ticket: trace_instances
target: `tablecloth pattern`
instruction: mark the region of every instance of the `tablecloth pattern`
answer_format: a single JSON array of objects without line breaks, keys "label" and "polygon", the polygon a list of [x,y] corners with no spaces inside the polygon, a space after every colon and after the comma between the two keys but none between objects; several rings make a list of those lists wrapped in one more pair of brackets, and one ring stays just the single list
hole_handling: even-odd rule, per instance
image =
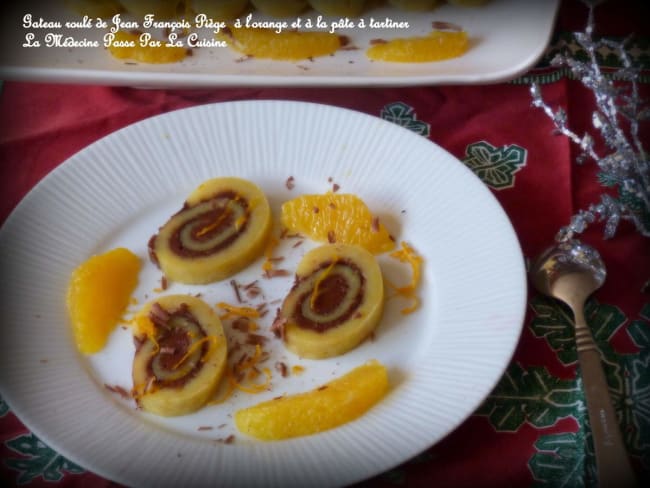
[{"label": "tablecloth pattern", "polygon": [[[565,137],[556,135],[551,121],[530,103],[529,82],[540,82],[544,98],[553,106],[567,108],[570,126],[578,133],[590,130],[593,95],[567,71],[548,65],[554,51],[565,49],[580,57],[571,33],[584,27],[587,9],[579,2],[566,0],[562,5],[555,34],[547,54],[538,66],[514,81],[492,85],[386,88],[242,88],[185,90],[141,90],[125,87],[75,86],[5,82],[0,99],[0,222],[6,218],[22,197],[48,172],[88,144],[120,128],[153,115],[195,105],[232,100],[273,99],[313,101],[358,110],[399,124],[442,146],[469,167],[490,188],[511,219],[527,259],[544,249],[576,210],[596,201],[602,190],[594,164],[578,166],[573,162],[578,151]],[[359,486],[452,486],[456,487],[551,486],[595,486],[594,459],[568,309],[530,289],[528,308],[521,339],[504,377],[477,411],[445,439],[404,464],[363,482]],[[602,227],[594,224],[582,238],[598,248],[610,270],[605,285],[588,301],[586,314],[604,358],[608,381],[634,468],[642,480],[650,482],[650,294],[644,286],[650,277],[650,242],[624,221],[614,239],[602,240]],[[0,397],[0,478],[5,486],[96,487],[118,486],[58,455],[29,431]],[[607,2],[596,10],[597,33],[616,38],[636,31],[629,48],[637,64],[645,69],[640,76],[642,96],[649,100],[650,54],[647,22],[648,6],[640,2]],[[617,61],[604,51],[601,58],[605,70]],[[647,147],[650,133],[646,123],[641,132]]]}]

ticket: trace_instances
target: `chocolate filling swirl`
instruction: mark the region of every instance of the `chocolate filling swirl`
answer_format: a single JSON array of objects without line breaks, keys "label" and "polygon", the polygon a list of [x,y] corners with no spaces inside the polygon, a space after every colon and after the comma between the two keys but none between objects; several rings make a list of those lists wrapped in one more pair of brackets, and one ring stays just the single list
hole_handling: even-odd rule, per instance
[{"label": "chocolate filling swirl", "polygon": [[204,343],[192,350],[192,346],[207,336],[195,316],[191,312],[185,304],[173,312],[165,311],[161,307],[153,308],[149,315],[155,326],[155,340],[158,346],[157,351],[151,355],[147,364],[147,376],[155,379],[156,387],[180,388],[199,373],[203,365],[203,359],[208,350],[208,344]]},{"label": "chocolate filling swirl", "polygon": [[320,332],[324,332],[345,322],[353,316],[363,301],[365,279],[359,267],[349,260],[339,260],[334,263],[328,261],[321,264],[314,272],[297,280],[290,293],[295,293],[299,297],[296,305],[291,314],[292,318],[298,326]]},{"label": "chocolate filling swirl", "polygon": [[[174,229],[169,239],[169,247],[177,255],[187,257],[200,257],[212,255],[228,247],[244,233],[250,220],[250,206],[247,200],[234,191],[223,191],[208,199],[191,206],[186,203],[182,209],[172,217]],[[157,262],[154,250],[156,235],[149,241],[149,253],[153,262]]]}]

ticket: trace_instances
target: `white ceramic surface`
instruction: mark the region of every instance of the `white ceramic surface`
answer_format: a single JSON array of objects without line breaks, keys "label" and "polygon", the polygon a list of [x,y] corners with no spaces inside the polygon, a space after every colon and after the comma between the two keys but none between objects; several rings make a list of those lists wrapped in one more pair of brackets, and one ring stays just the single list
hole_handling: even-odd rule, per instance
[{"label": "white ceramic surface", "polygon": [[[517,344],[524,317],[526,286],[522,254],[509,220],[492,194],[462,163],[425,138],[393,124],[365,114],[323,105],[278,101],[210,104],[157,116],[117,131],[79,152],[48,175],[20,203],[0,230],[0,294],[3,300],[0,334],[0,393],[23,422],[46,443],[84,467],[129,486],[329,486],[347,484],[372,476],[403,462],[440,440],[471,414],[499,380]],[[144,265],[135,295],[140,304],[163,293],[200,293],[209,304],[236,300],[228,282],[203,286],[172,285],[164,292],[153,290],[160,286],[160,273],[147,259],[147,240],[200,182],[214,176],[235,175],[253,180],[267,192],[277,218],[281,202],[301,194],[328,191],[334,184],[363,198],[398,240],[410,242],[425,259],[421,288],[422,306],[415,314],[400,315],[401,299],[390,298],[375,338],[342,357],[318,361],[303,360],[286,351],[278,339],[269,340],[270,368],[277,361],[306,368],[303,374],[283,378],[275,371],[272,390],[259,395],[241,394],[192,415],[168,420],[145,414],[103,387],[103,383],[129,388],[133,348],[130,331],[118,328],[104,351],[87,358],[79,354],[74,346],[65,307],[65,293],[71,271],[90,255],[123,245],[142,257]],[[373,357],[388,366],[392,392],[361,419],[322,434],[280,442],[258,442],[237,432],[230,417],[236,409],[283,394],[311,389]],[[267,303],[284,296],[293,278],[261,278],[261,258],[235,278],[242,284],[258,279]],[[409,280],[409,268],[384,255],[379,260],[385,275],[398,284]],[[287,257],[280,267],[291,269],[310,245],[293,247],[295,241],[285,240],[276,252]],[[274,313],[259,320],[266,336]],[[237,437],[232,445],[214,442],[231,434]],[[284,185],[290,175],[296,180],[292,191]]]},{"label": "white ceramic surface", "polygon": [[[41,39],[48,29],[26,29],[22,27],[22,17],[28,10],[28,1],[14,4],[12,12],[2,14],[3,48],[0,52],[0,78],[10,79],[150,87],[263,86],[349,86],[353,85],[394,86],[448,84],[468,84],[496,82],[513,78],[527,70],[542,56],[552,33],[559,0],[492,0],[483,7],[464,8],[446,4],[424,14],[397,11],[389,7],[376,8],[364,14],[364,18],[386,19],[409,22],[409,29],[343,29],[338,32],[349,37],[356,49],[339,51],[335,55],[318,58],[312,61],[290,62],[253,59],[239,62],[242,55],[228,48],[200,48],[194,50],[193,56],[179,63],[160,65],[135,64],[112,58],[105,48],[30,48],[22,47],[27,33],[31,31]],[[431,30],[433,21],[453,22],[470,33],[471,49],[461,57],[441,62],[423,63],[394,63],[370,62],[364,53],[372,40],[423,35]],[[67,32],[78,39],[101,40],[105,32],[99,29],[86,29]],[[44,19],[59,19],[65,14],[66,9],[38,2],[53,13],[44,13]],[[200,34],[203,39],[212,37],[209,32]],[[326,23],[338,19],[326,17]]]}]

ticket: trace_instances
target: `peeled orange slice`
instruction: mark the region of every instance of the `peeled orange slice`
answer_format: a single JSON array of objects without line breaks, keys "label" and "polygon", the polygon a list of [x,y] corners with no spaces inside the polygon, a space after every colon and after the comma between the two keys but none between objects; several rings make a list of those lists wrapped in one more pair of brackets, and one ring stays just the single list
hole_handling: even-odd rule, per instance
[{"label": "peeled orange slice", "polygon": [[435,30],[426,36],[403,38],[398,38],[376,43],[367,49],[366,54],[369,59],[377,61],[398,62],[409,62],[414,63],[440,61],[458,57],[464,54],[469,48],[469,42],[467,33],[463,31],[451,31]]},{"label": "peeled orange slice", "polygon": [[67,293],[67,308],[72,322],[74,338],[78,348],[84,354],[96,353],[104,347],[110,334],[115,328],[130,302],[130,297],[138,282],[138,275],[141,265],[140,259],[128,249],[118,248],[101,255],[93,256],[74,270],[71,277]]},{"label": "peeled orange slice", "polygon": [[240,431],[253,437],[264,440],[278,440],[314,434],[339,426],[356,419],[365,413],[385,396],[389,388],[387,370],[378,360],[371,360],[344,375],[308,392],[281,397],[235,412],[235,424]]},{"label": "peeled orange slice", "polygon": [[301,233],[317,241],[324,242],[359,245],[375,255],[392,250],[395,246],[394,241],[386,229],[370,211],[364,202],[357,195],[349,194],[327,193],[318,195],[304,195],[283,203],[281,211],[281,220],[283,225],[291,231]]},{"label": "peeled orange slice", "polygon": [[226,40],[231,47],[245,55],[257,58],[263,58],[276,60],[295,61],[332,54],[344,45],[344,38],[332,33],[316,31],[305,31],[285,30],[278,32],[269,28],[249,28],[244,27],[228,29],[216,35],[221,39]]}]

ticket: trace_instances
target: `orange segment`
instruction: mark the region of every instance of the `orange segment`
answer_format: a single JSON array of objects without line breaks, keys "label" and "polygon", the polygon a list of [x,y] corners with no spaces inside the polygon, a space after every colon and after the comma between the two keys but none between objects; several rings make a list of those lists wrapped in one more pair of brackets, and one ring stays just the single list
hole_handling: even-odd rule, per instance
[{"label": "orange segment", "polygon": [[109,335],[114,329],[130,302],[130,297],[137,284],[141,263],[139,258],[128,249],[118,248],[101,255],[93,256],[72,272],[67,294],[67,307],[72,323],[74,336],[77,346],[82,353],[91,354],[100,351],[105,345]]},{"label": "orange segment", "polygon": [[327,193],[319,195],[304,195],[283,203],[281,210],[281,222],[289,230],[303,234],[317,241],[359,245],[375,255],[394,249],[395,243],[384,226],[372,214],[364,202],[354,194],[345,194]]},{"label": "orange segment", "polygon": [[227,41],[232,48],[246,55],[258,58],[266,58],[276,60],[294,61],[333,54],[344,44],[343,38],[335,34],[326,32],[307,32],[283,30],[279,33],[272,29],[260,28],[249,28],[243,27],[228,29],[224,32],[220,32],[217,37]]},{"label": "orange segment", "polygon": [[235,412],[235,424],[241,432],[262,440],[278,440],[314,434],[342,425],[361,416],[384,397],[389,388],[387,370],[380,362],[373,360],[355,368],[346,374],[311,391],[294,395],[281,397]]},{"label": "orange segment", "polygon": [[140,35],[123,31],[118,31],[108,48],[109,52],[116,58],[121,59],[130,59],[138,62],[155,64],[174,63],[182,60],[188,55],[188,51],[185,47],[166,46],[166,41],[151,41],[160,43],[160,45],[149,45],[142,46],[140,42]]},{"label": "orange segment", "polygon": [[469,44],[467,33],[463,31],[441,31],[435,30],[425,37],[397,38],[383,42],[376,43],[367,49],[366,53],[369,59],[377,61],[400,62],[428,62],[445,60],[461,56],[468,50]]}]

